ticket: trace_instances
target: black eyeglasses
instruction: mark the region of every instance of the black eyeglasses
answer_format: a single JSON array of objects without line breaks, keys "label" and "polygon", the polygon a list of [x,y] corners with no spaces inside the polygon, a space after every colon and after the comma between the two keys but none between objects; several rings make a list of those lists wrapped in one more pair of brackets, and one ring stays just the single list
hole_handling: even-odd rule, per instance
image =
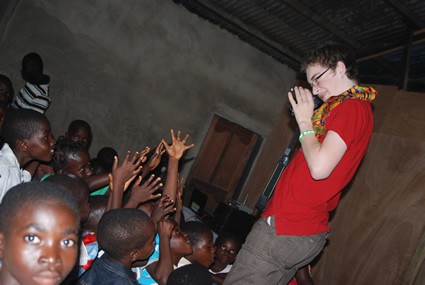
[{"label": "black eyeglasses", "polygon": [[312,79],[312,83],[313,82],[317,84],[318,80],[332,67],[330,67],[328,68],[323,72],[314,78]]}]

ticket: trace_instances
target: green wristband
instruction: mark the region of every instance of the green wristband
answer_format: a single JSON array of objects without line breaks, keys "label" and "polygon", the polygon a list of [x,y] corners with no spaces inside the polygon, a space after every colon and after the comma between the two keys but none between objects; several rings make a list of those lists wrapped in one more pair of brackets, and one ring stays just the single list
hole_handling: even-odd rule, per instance
[{"label": "green wristband", "polygon": [[302,142],[303,138],[307,135],[311,134],[315,134],[314,130],[309,130],[302,132],[299,137],[300,144]]}]

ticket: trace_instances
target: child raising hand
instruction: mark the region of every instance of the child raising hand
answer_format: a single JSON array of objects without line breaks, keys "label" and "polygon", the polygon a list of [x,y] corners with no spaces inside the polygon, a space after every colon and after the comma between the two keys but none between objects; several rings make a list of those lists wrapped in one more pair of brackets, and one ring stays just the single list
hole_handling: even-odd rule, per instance
[{"label": "child raising hand", "polygon": [[168,195],[169,198],[174,201],[176,200],[176,193],[178,178],[178,167],[179,161],[186,151],[192,148],[195,144],[186,145],[187,139],[188,141],[189,135],[187,134],[182,141],[181,138],[181,131],[177,131],[177,138],[172,128],[170,131],[171,135],[172,143],[170,146],[163,138],[162,142],[169,157],[167,173],[167,177],[164,189],[164,195]]}]

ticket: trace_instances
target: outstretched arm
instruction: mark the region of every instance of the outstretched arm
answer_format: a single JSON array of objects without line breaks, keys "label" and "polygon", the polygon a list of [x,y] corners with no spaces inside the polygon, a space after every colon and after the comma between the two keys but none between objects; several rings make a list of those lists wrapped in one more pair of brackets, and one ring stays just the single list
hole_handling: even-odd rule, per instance
[{"label": "outstretched arm", "polygon": [[186,135],[182,141],[181,138],[181,133],[179,130],[176,137],[172,128],[170,131],[171,135],[172,143],[173,144],[169,145],[167,143],[163,138],[162,142],[169,156],[168,166],[167,171],[167,176],[164,189],[164,195],[168,195],[172,201],[176,201],[176,195],[178,175],[178,165],[180,159],[186,151],[194,146],[194,144],[189,145],[185,145],[190,135]]},{"label": "outstretched arm", "polygon": [[176,221],[177,225],[181,225],[182,210],[183,206],[182,198],[184,187],[184,178],[180,176],[178,180],[177,191],[175,209],[176,207],[176,211],[174,215],[174,220]]},{"label": "outstretched arm", "polygon": [[172,214],[175,212],[174,203],[174,202],[169,199],[168,196],[164,195],[157,202],[151,213],[150,218],[155,224],[161,220],[165,219],[167,216]]},{"label": "outstretched arm", "polygon": [[147,266],[147,270],[154,280],[158,282],[159,285],[165,285],[171,272],[173,271],[173,267],[171,251],[170,242],[172,231],[174,225],[165,218],[157,223],[157,228],[160,240],[159,245],[160,250],[159,257],[158,261],[151,264]]},{"label": "outstretched arm", "polygon": [[111,202],[111,209],[120,208],[122,207],[122,203],[123,193],[141,170],[141,162],[142,158],[137,151],[130,160],[130,152],[127,153],[122,163],[118,167],[118,157],[114,157],[114,163],[112,171],[110,187],[112,192],[110,196]]},{"label": "outstretched arm", "polygon": [[143,167],[142,174],[143,178],[158,166],[161,160],[162,155],[166,152],[165,151],[164,146],[161,141],[157,146],[154,153],[146,163]]},{"label": "outstretched arm", "polygon": [[154,194],[159,188],[163,186],[159,177],[155,179],[155,175],[151,175],[142,185],[141,183],[143,177],[139,176],[136,181],[131,190],[131,195],[128,201],[125,206],[125,208],[137,208],[141,204],[148,201],[161,197],[161,193]]},{"label": "outstretched arm", "polygon": [[103,173],[105,174],[94,175],[87,177],[84,180],[88,183],[90,191],[92,192],[104,187],[108,185],[109,181],[109,174],[107,173]]}]

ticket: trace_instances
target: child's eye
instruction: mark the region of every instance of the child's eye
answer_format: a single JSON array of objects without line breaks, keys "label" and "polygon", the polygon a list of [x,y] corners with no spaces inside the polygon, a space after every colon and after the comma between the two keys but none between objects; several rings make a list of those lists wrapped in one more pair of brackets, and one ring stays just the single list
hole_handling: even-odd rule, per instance
[{"label": "child's eye", "polygon": [[36,244],[40,243],[40,238],[38,236],[34,235],[26,235],[24,238],[25,241],[30,244]]},{"label": "child's eye", "polygon": [[74,240],[70,239],[64,239],[62,242],[65,247],[73,247],[76,243]]}]

